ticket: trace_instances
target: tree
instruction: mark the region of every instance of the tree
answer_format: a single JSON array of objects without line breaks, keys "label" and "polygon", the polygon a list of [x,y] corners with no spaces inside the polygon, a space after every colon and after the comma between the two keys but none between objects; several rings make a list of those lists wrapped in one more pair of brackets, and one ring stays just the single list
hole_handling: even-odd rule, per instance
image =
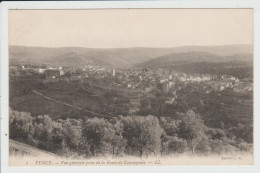
[{"label": "tree", "polygon": [[164,130],[166,134],[166,135],[171,136],[177,136],[177,135],[179,131],[179,126],[180,122],[179,120],[175,120],[169,117],[160,117],[160,124],[161,126]]},{"label": "tree", "polygon": [[221,129],[206,128],[205,134],[206,133],[209,139],[216,140],[223,140],[226,136],[225,131]]},{"label": "tree", "polygon": [[152,153],[156,155],[156,154],[160,152],[161,139],[162,131],[161,127],[160,127],[158,119],[155,117],[150,115],[146,117],[138,116],[130,116],[124,117],[122,118],[122,122],[124,125],[124,129],[123,136],[127,141],[128,147],[127,145],[127,150],[129,154],[139,153],[139,156],[142,157],[144,153],[148,155],[148,154]]},{"label": "tree", "polygon": [[163,129],[163,131],[161,137],[161,151],[160,149],[161,156],[166,155],[164,154],[168,154],[168,142],[170,139],[170,138],[166,133]]},{"label": "tree", "polygon": [[79,147],[81,143],[82,135],[82,122],[81,120],[71,119],[67,118],[69,119],[64,120],[60,120],[62,127],[63,132],[64,140],[65,141],[67,146],[71,149],[77,150]]},{"label": "tree", "polygon": [[64,141],[64,135],[63,131],[62,124],[58,122],[55,122],[53,128],[53,129],[50,135],[50,142],[52,143],[52,147],[57,151],[55,152],[63,152],[65,147],[66,147],[66,145]]},{"label": "tree", "polygon": [[196,147],[196,152],[198,153],[202,153],[206,154],[210,152],[211,152],[210,142],[208,138],[206,137],[208,136],[204,136],[198,143]]},{"label": "tree", "polygon": [[39,115],[34,121],[34,130],[35,128],[34,138],[38,140],[39,142],[39,147],[43,149],[52,150],[53,150],[53,146],[51,140],[51,134],[53,130],[55,122],[48,116],[50,115],[43,115],[45,116]]},{"label": "tree", "polygon": [[176,137],[171,137],[169,141],[167,142],[168,146],[168,153],[182,153],[186,151],[187,151],[188,147],[187,141],[183,139]]},{"label": "tree", "polygon": [[83,136],[85,140],[88,144],[90,148],[90,151],[93,157],[96,156],[101,155],[105,156],[104,155],[111,153],[112,146],[111,142],[113,137],[113,127],[111,123],[104,119],[92,118],[90,119],[89,119],[84,123],[83,130]]},{"label": "tree", "polygon": [[238,122],[237,126],[230,129],[229,130],[230,133],[236,136],[237,139],[242,139],[249,143],[252,143],[253,141],[253,126],[251,125],[246,125],[239,123]]},{"label": "tree", "polygon": [[33,119],[30,113],[14,111],[15,110],[10,109],[9,112],[9,123],[10,137],[14,139],[17,139],[22,140],[28,142],[30,142],[30,140],[34,132],[33,121]]},{"label": "tree", "polygon": [[210,144],[212,152],[215,153],[219,154],[226,153],[224,154],[232,153],[236,153],[240,150],[234,146],[224,141],[220,140],[210,140]]},{"label": "tree", "polygon": [[184,114],[181,114],[181,122],[179,126],[179,137],[180,137],[187,140],[189,147],[194,154],[196,147],[196,146],[203,137],[204,135],[205,137],[204,129],[205,127],[203,122],[201,118],[198,114],[196,114],[191,110]]},{"label": "tree", "polygon": [[112,150],[112,154],[114,158],[114,156],[117,157],[119,155],[124,153],[126,144],[126,139],[124,139],[122,135],[124,128],[124,126],[122,122],[116,118],[110,121],[113,126],[113,134],[110,135],[112,135],[111,142],[113,148]]}]

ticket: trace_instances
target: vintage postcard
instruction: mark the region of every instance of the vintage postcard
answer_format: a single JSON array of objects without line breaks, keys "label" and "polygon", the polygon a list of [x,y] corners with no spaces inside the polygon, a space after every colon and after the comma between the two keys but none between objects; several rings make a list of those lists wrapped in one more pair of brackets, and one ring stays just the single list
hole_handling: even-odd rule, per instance
[{"label": "vintage postcard", "polygon": [[8,103],[8,145],[9,149],[8,166],[159,166],[182,165],[254,165],[254,160],[254,56],[254,12],[253,8],[227,9],[182,9],[172,8],[164,9],[134,8],[104,9],[8,9]]}]

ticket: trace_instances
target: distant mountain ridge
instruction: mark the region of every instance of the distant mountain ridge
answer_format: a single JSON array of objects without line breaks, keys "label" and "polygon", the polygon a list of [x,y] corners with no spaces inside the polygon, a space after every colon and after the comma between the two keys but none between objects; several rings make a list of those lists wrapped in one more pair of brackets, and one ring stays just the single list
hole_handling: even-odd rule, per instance
[{"label": "distant mountain ridge", "polygon": [[9,45],[9,58],[12,60],[19,60],[30,61],[40,63],[51,63],[71,65],[80,65],[90,63],[111,66],[117,68],[122,68],[129,67],[149,61],[153,59],[171,54],[185,53],[190,52],[204,52],[214,54],[217,56],[230,56],[242,54],[253,54],[253,45],[238,45],[216,46],[187,46],[168,48],[147,48],[143,47],[131,48],[94,48],[72,47],[51,48],[43,47],[37,47],[17,46]]},{"label": "distant mountain ridge", "polygon": [[249,62],[253,61],[253,55],[251,54],[238,54],[227,56],[221,56],[219,55],[206,52],[186,52],[184,53],[179,53],[169,54],[164,56],[158,57],[140,64],[137,66],[160,66],[165,65],[184,64],[193,63],[204,62],[219,63],[223,62],[238,61],[249,61]]},{"label": "distant mountain ridge", "polygon": [[85,64],[99,65],[104,66],[111,66],[111,65],[99,59],[91,57],[84,56],[84,55],[73,52],[70,53],[59,55],[53,57],[49,57],[45,60],[49,63],[56,65],[68,66],[70,65],[79,66]]}]

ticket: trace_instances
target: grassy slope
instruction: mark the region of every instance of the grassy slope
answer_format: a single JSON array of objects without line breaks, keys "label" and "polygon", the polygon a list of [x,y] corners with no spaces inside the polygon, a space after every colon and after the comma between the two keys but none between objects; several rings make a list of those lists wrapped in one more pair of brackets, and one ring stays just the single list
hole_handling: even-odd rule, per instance
[{"label": "grassy slope", "polygon": [[[9,143],[10,153],[11,156],[15,154],[13,149],[15,149],[19,152],[16,154],[23,156],[36,157],[40,159],[41,158],[58,158],[58,156],[53,153],[38,149],[38,148],[22,143],[11,139],[9,139]],[[22,154],[23,153],[25,154]]]}]

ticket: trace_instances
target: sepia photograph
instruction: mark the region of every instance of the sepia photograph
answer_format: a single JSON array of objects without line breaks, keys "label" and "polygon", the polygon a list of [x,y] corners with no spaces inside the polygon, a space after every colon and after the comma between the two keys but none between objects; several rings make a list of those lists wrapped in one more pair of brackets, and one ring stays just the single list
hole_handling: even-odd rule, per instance
[{"label": "sepia photograph", "polygon": [[128,9],[90,9],[72,10],[60,9],[8,9],[8,89],[9,101],[8,110],[9,166],[96,166],[100,165],[121,166],[204,165],[252,165],[254,161],[254,73],[254,30],[253,9],[248,8],[240,9]]}]

